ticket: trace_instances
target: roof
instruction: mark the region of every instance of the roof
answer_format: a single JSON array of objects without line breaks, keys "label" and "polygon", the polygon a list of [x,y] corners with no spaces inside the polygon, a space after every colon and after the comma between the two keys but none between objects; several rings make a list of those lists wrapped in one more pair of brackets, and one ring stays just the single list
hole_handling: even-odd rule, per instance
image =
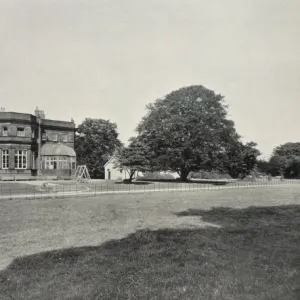
[{"label": "roof", "polygon": [[60,143],[45,143],[41,148],[41,155],[44,156],[68,156],[75,157],[76,155],[76,154],[73,148],[70,147]]},{"label": "roof", "polygon": [[117,157],[115,156],[114,156],[110,157],[110,159],[104,164],[104,168],[105,167],[110,163],[114,161],[117,161]]}]

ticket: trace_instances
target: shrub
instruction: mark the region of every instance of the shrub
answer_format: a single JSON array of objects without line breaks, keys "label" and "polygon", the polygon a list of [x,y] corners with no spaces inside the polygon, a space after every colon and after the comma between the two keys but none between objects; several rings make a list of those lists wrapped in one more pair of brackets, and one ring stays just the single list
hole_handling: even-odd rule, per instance
[{"label": "shrub", "polygon": [[219,173],[215,171],[209,172],[211,171],[200,171],[198,172],[192,172],[189,174],[189,178],[194,179],[231,179],[231,176],[228,174],[223,173]]}]

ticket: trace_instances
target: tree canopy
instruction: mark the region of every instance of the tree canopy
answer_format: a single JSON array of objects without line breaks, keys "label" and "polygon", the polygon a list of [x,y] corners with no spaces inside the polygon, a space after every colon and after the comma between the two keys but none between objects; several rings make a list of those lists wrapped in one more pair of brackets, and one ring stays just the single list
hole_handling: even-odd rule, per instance
[{"label": "tree canopy", "polygon": [[289,142],[279,146],[275,148],[271,157],[269,161],[269,172],[274,176],[279,175],[283,175],[287,178],[300,178],[300,143],[293,143]]},{"label": "tree canopy", "polygon": [[129,177],[129,181],[131,182],[137,172],[144,172],[149,170],[150,163],[149,159],[150,155],[150,151],[147,146],[136,138],[131,138],[128,146],[121,149],[119,152],[117,161],[118,161],[117,167],[124,170],[128,173]]},{"label": "tree canopy", "polygon": [[123,145],[118,138],[117,125],[107,120],[87,118],[77,127],[77,133],[75,141],[75,148],[77,155],[77,163],[87,165],[89,171],[92,177],[97,177],[104,178],[104,165],[111,155],[118,149]]},{"label": "tree canopy", "polygon": [[[151,169],[161,171],[176,171],[180,176],[185,181],[190,171],[222,169],[234,169],[233,164],[237,165],[235,173],[239,174],[242,163],[244,168],[252,168],[255,163],[252,159],[253,149],[253,145],[243,145],[235,129],[234,122],[227,118],[227,107],[224,102],[224,97],[200,85],[185,87],[175,91],[147,106],[147,113],[137,127],[138,139],[145,144],[153,155],[149,159]],[[245,157],[250,158],[245,162]]]}]

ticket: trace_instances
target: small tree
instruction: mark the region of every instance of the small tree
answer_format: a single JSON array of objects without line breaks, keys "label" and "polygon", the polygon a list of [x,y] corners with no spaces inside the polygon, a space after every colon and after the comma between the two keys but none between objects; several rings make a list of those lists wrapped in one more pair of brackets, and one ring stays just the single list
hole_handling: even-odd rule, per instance
[{"label": "small tree", "polygon": [[269,161],[270,173],[274,176],[280,176],[284,175],[285,178],[300,178],[300,143],[290,143],[290,142],[279,146],[274,149],[273,154]]},{"label": "small tree", "polygon": [[135,176],[137,172],[144,172],[150,170],[149,155],[149,150],[145,144],[144,144],[136,138],[131,138],[129,145],[121,150],[117,156],[117,160],[118,162],[116,167],[122,169],[128,173],[129,177],[128,181],[131,183]]},{"label": "small tree", "polygon": [[257,158],[260,154],[260,152],[257,148],[257,144],[253,142],[249,142],[245,144],[238,140],[232,140],[231,143],[228,143],[227,147],[222,149],[224,151],[219,151],[214,160],[213,169],[219,173],[225,173],[229,174],[233,178],[244,178],[249,175],[253,172],[257,164]]}]

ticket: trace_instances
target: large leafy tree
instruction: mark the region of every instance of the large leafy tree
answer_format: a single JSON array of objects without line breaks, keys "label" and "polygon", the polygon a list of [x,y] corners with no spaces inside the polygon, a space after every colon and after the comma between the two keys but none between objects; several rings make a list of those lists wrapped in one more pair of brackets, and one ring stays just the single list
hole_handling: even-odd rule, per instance
[{"label": "large leafy tree", "polygon": [[[172,92],[164,97],[147,106],[148,112],[137,127],[138,137],[154,154],[150,159],[151,167],[157,170],[162,170],[166,171],[171,170],[177,172],[183,181],[186,179],[190,171],[197,171],[200,169],[212,171],[219,168],[228,168],[228,164],[222,163],[226,156],[229,161],[229,156],[233,157],[237,160],[239,165],[243,159],[243,150],[241,145],[240,138],[235,129],[234,122],[227,118],[227,107],[224,102],[223,96],[200,85],[196,85],[182,88]],[[239,145],[238,149],[235,145]]]},{"label": "large leafy tree", "polygon": [[287,178],[300,178],[300,143],[293,143],[289,142],[279,146],[275,148],[269,162],[269,167],[271,175],[283,175]]},{"label": "large leafy tree", "polygon": [[117,125],[107,120],[87,118],[77,127],[77,133],[75,141],[75,148],[77,156],[77,163],[87,165],[89,171],[92,177],[97,177],[104,178],[104,164],[114,152],[122,146],[122,144],[118,138]]},{"label": "large leafy tree", "polygon": [[140,141],[136,138],[131,138],[128,146],[122,148],[119,152],[117,156],[117,163],[116,167],[124,170],[128,173],[129,177],[129,183],[133,180],[137,172],[144,172],[150,170],[150,161],[149,159],[150,155],[150,151],[148,147],[144,143]]}]

